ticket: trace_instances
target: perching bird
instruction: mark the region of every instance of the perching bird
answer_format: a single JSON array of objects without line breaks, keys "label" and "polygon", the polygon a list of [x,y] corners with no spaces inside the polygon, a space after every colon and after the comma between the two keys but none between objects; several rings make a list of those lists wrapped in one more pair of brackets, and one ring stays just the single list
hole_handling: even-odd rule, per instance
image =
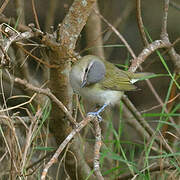
[{"label": "perching bird", "polygon": [[113,105],[117,103],[120,99],[124,91],[128,91],[135,90],[136,86],[132,84],[146,76],[152,75],[152,73],[134,73],[118,69],[115,65],[105,60],[104,60],[97,56],[91,55],[87,55],[79,59],[72,67],[70,74],[70,83],[75,93],[79,94],[81,96],[88,101],[102,106],[97,112],[91,112],[87,114],[97,116],[101,121],[101,116],[99,115],[104,109],[108,105]]}]

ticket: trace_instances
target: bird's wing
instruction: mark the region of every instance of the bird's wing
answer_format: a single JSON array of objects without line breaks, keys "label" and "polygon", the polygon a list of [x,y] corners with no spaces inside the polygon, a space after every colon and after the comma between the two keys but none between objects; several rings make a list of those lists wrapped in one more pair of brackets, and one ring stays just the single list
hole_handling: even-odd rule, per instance
[{"label": "bird's wing", "polygon": [[108,67],[106,63],[106,74],[104,79],[100,82],[101,86],[105,89],[109,89],[119,91],[129,91],[137,89],[135,88],[137,87],[130,82],[131,78],[128,73],[125,72],[127,71],[123,71],[114,66],[112,69],[113,64],[108,63]]}]

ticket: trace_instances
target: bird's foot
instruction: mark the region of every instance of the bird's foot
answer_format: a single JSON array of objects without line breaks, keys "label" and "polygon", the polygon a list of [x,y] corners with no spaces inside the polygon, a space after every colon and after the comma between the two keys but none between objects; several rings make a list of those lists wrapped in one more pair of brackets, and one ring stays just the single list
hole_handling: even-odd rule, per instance
[{"label": "bird's foot", "polygon": [[99,115],[105,108],[108,104],[104,104],[97,112],[90,112],[86,115],[95,116],[98,118],[99,122],[103,121],[102,120],[102,117]]},{"label": "bird's foot", "polygon": [[97,117],[99,122],[103,121],[102,120],[102,117],[100,116],[98,111],[96,112],[90,112],[86,114],[89,116],[93,116]]}]

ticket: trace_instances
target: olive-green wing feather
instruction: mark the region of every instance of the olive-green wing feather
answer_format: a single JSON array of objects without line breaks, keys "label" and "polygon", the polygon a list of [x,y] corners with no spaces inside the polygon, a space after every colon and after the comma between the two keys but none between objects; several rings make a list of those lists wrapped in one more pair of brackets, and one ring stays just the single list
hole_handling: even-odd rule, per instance
[{"label": "olive-green wing feather", "polygon": [[103,89],[109,89],[119,91],[126,91],[135,90],[136,88],[137,87],[130,82],[131,78],[128,71],[128,73],[119,69],[112,64],[107,62],[105,62],[106,69],[106,73],[105,77],[100,83]]}]

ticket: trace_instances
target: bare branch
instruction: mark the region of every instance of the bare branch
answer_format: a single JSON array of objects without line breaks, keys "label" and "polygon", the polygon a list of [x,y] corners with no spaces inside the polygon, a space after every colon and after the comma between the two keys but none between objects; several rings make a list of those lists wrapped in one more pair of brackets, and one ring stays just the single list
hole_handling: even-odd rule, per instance
[{"label": "bare branch", "polygon": [[104,179],[101,173],[100,168],[99,162],[100,154],[100,150],[102,142],[101,141],[101,130],[98,119],[96,117],[93,122],[94,123],[95,131],[95,137],[96,141],[95,139],[94,154],[94,169],[96,176],[98,180],[102,180]]},{"label": "bare branch", "polygon": [[[165,0],[164,10],[164,14],[162,24],[161,40],[158,40],[154,41],[145,48],[142,51],[136,59],[132,60],[132,63],[129,69],[129,71],[135,72],[138,67],[140,67],[140,69],[142,69],[140,65],[144,62],[149,55],[150,55],[156,50],[160,48],[165,48],[169,49],[170,47],[169,53],[172,57],[172,61],[173,59],[175,63],[176,64],[178,69],[180,69],[180,56],[176,53],[169,40],[167,32],[167,18],[168,14],[169,0]],[[149,80],[146,80],[147,83],[156,98],[163,108],[163,102],[157,93]],[[171,117],[169,118],[171,122],[174,122],[173,118]],[[167,109],[165,107],[165,112],[168,113]],[[179,131],[176,128],[177,132]]]},{"label": "bare branch", "polygon": [[[6,23],[13,27],[15,26],[16,22],[12,20],[12,22],[10,18],[6,18],[4,15],[0,14],[0,23]],[[22,24],[18,24],[17,26],[17,30],[22,31],[20,32],[30,31],[31,29],[27,26]]]},{"label": "bare branch", "polygon": [[143,40],[144,46],[147,46],[149,44],[147,39],[146,36],[144,29],[144,28],[141,12],[141,0],[136,0],[136,14],[138,25],[142,40]]},{"label": "bare branch", "polygon": [[93,6],[93,4],[97,1],[95,0],[88,0],[84,1],[80,0],[74,0],[74,1],[71,7],[70,8],[68,13],[64,19],[60,27],[59,28],[59,38],[58,40],[62,46],[71,52],[71,51],[75,49],[76,42],[81,31],[85,24]]},{"label": "bare branch", "polygon": [[[169,4],[169,0],[164,0],[164,11],[162,23],[161,34],[161,39],[165,42],[171,44],[169,38],[167,31],[167,22],[168,14]],[[180,55],[177,53],[176,52],[174,48],[175,47],[169,46],[171,47],[169,51],[168,52],[171,58],[172,62],[173,62],[178,73],[180,72]]]},{"label": "bare branch", "polygon": [[43,170],[41,177],[41,180],[45,180],[48,170],[52,165],[54,163],[57,161],[60,154],[66,146],[77,133],[80,132],[81,129],[85,127],[88,123],[94,119],[93,117],[89,116],[86,117],[86,118],[79,123],[78,124],[76,128],[71,131],[71,132],[61,144],[53,156],[50,160],[46,165]]},{"label": "bare branch", "polygon": [[34,132],[37,128],[38,123],[38,119],[40,118],[42,114],[42,110],[40,108],[36,113],[34,117],[33,118],[33,119],[29,128],[29,130],[27,134],[26,141],[23,153],[22,161],[21,172],[23,173],[27,160],[28,149],[30,148],[33,135],[34,135]]},{"label": "bare branch", "polygon": [[169,4],[169,0],[164,0],[164,9],[163,13],[164,13],[162,21],[161,37],[163,40],[164,36],[163,38],[164,35],[166,38],[167,34],[167,22],[168,14]]},{"label": "bare branch", "polygon": [[129,69],[129,71],[134,72],[135,72],[140,65],[144,62],[149,55],[150,55],[156,50],[160,48],[162,48],[169,47],[170,45],[170,44],[165,42],[161,40],[157,40],[155,41],[154,41],[145,48],[142,51],[139,55],[138,57],[133,60],[132,61],[131,65]]},{"label": "bare branch", "polygon": [[40,63],[41,63],[48,67],[49,68],[57,68],[60,66],[58,65],[53,65],[46,62],[46,61],[35,56],[24,48],[20,43],[16,43],[16,45],[22,49],[25,53],[32,57]]},{"label": "bare branch", "polygon": [[128,50],[133,58],[135,59],[136,57],[135,53],[133,51],[123,36],[117,31],[115,27],[108,22],[98,11],[94,10],[96,14],[98,14],[100,17],[112,30],[120,39],[125,45]]},{"label": "bare branch", "polygon": [[[161,104],[157,105],[156,105],[148,109],[142,111],[139,113],[144,113],[150,111],[151,111],[162,106]],[[167,104],[171,103],[177,99],[180,95],[180,93],[177,94],[177,95],[165,103],[164,105],[169,105]]]},{"label": "bare branch", "polygon": [[33,11],[36,24],[37,28],[40,29],[40,27],[37,14],[35,6],[34,0],[31,0],[32,3],[32,7]]},{"label": "bare branch", "polygon": [[125,118],[127,123],[135,129],[143,141],[145,138],[147,141],[150,137],[150,135],[145,129],[133,115],[128,108],[124,105],[123,110],[123,117]]},{"label": "bare branch", "polygon": [[51,93],[49,89],[44,89],[36,87],[29,83],[25,80],[23,80],[19,78],[15,78],[15,82],[25,86],[25,87],[34,91],[38,93],[46,95],[54,102],[58,105],[58,107],[62,109],[64,113],[65,113],[72,124],[73,125],[77,126],[75,125],[77,124],[76,122],[73,117],[72,117],[70,112],[68,110],[62,103],[62,102],[57,99],[56,96],[55,96]]},{"label": "bare branch", "polygon": [[35,36],[35,33],[29,32],[27,32],[21,33],[16,30],[7,24],[4,23],[0,25],[0,35],[1,41],[0,45],[1,47],[0,52],[1,62],[1,66],[5,66],[9,65],[10,61],[9,59],[10,59],[7,54],[8,50],[12,43],[23,39],[27,39]]},{"label": "bare branch", "polygon": [[0,8],[0,14],[2,14],[2,13],[6,7],[9,1],[10,0],[5,0],[1,7]]},{"label": "bare branch", "polygon": [[122,100],[125,105],[131,112],[138,121],[144,128],[149,134],[150,136],[154,136],[155,138],[155,142],[156,140],[157,144],[161,145],[161,143],[163,144],[162,145],[165,151],[168,152],[172,153],[172,149],[169,148],[169,146],[167,146],[167,144],[163,142],[161,142],[161,141],[156,135],[155,137],[155,132],[146,121],[137,110],[135,107],[128,98],[125,97],[127,96],[123,96]]},{"label": "bare branch", "polygon": [[[132,12],[134,10],[135,6],[133,1],[127,1],[126,7],[125,8],[122,13],[120,17],[117,18],[113,24],[114,27],[117,28],[122,26],[124,26],[122,25],[126,23],[128,18]],[[103,38],[103,41],[106,42],[110,37],[113,31],[111,30],[113,29],[109,29],[105,34]]]}]

